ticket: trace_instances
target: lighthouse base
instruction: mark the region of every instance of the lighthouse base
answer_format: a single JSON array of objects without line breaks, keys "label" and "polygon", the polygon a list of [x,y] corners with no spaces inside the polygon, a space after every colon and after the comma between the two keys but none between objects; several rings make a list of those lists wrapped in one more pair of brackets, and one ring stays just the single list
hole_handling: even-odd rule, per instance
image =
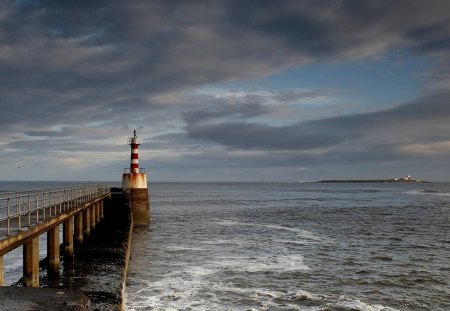
[{"label": "lighthouse base", "polygon": [[149,224],[151,221],[150,207],[146,176],[144,173],[124,173],[122,179],[122,189],[126,196],[128,197],[130,206],[132,211],[133,223],[137,225],[142,224]]},{"label": "lighthouse base", "polygon": [[133,221],[134,225],[145,224],[150,224],[151,220],[149,200],[148,189],[136,189],[132,188],[130,191],[130,203],[132,211]]}]

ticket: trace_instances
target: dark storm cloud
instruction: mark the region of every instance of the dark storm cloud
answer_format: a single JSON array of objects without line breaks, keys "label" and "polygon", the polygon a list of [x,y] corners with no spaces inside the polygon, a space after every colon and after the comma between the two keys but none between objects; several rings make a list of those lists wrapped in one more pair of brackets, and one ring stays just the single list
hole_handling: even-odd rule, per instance
[{"label": "dark storm cloud", "polygon": [[[239,1],[93,1],[21,0],[0,3],[0,118],[1,150],[14,149],[52,151],[59,149],[72,150],[107,149],[112,145],[83,144],[78,141],[99,140],[119,136],[129,131],[129,124],[143,124],[154,130],[153,136],[181,130],[186,121],[185,136],[170,137],[185,148],[214,143],[235,149],[300,151],[359,143],[362,151],[371,152],[373,145],[395,154],[394,142],[417,143],[448,140],[448,96],[440,90],[450,87],[449,43],[450,39],[450,2],[445,0],[360,1],[356,0],[332,1]],[[429,56],[437,64],[427,80],[429,94],[415,102],[384,111],[330,118],[278,126],[248,119],[262,117],[274,112],[274,108],[258,95],[238,99],[196,98],[180,95],[207,84],[269,75],[291,67],[317,62],[335,63],[379,57],[396,49],[408,57],[412,54]],[[278,104],[329,95],[328,90],[308,91],[287,90],[269,94]],[[235,157],[237,163],[247,164],[243,157]],[[22,137],[23,143],[11,142],[14,137]],[[343,159],[345,153],[334,153]],[[292,163],[280,155],[286,163]]]},{"label": "dark storm cloud", "polygon": [[305,123],[296,125],[276,127],[253,123],[224,123],[186,126],[189,137],[211,140],[223,145],[236,147],[246,149],[256,149],[269,150],[273,149],[280,150],[306,150],[330,146],[337,144],[347,139],[357,136],[355,133],[336,133],[324,131],[310,123]]},{"label": "dark storm cloud", "polygon": [[400,143],[407,143],[413,141],[430,143],[434,141],[448,140],[450,127],[450,107],[448,100],[450,94],[446,92],[425,97],[408,104],[382,111],[329,118],[303,122],[294,125],[284,126],[271,126],[262,124],[242,122],[231,122],[196,124],[191,124],[186,127],[189,137],[210,140],[226,146],[245,149],[272,150],[307,150],[338,145],[344,142],[354,140],[358,138],[369,137],[375,133],[384,135],[389,139],[395,139]]},{"label": "dark storm cloud", "polygon": [[270,108],[257,101],[253,102],[251,101],[249,102],[241,101],[237,103],[230,103],[225,100],[215,100],[202,108],[202,109],[188,111],[183,114],[186,122],[190,124],[209,119],[226,117],[245,118],[261,115],[270,111]]},{"label": "dark storm cloud", "polygon": [[[24,122],[45,126],[62,119],[66,122],[93,122],[98,118],[107,119],[119,114],[128,114],[133,119],[139,119],[133,112],[132,105],[137,102],[141,111],[152,104],[151,95],[194,87],[202,84],[272,73],[284,68],[322,58],[329,61],[339,61],[379,54],[391,47],[415,47],[424,50],[445,48],[450,28],[448,16],[449,1],[434,1],[432,6],[425,1],[225,1],[186,2],[182,1],[131,1],[110,3],[103,1],[19,1],[3,5],[4,13],[0,21],[0,62],[4,73],[0,76],[2,99],[0,105],[5,108],[0,120],[4,124]],[[85,109],[89,113],[79,113]]]}]

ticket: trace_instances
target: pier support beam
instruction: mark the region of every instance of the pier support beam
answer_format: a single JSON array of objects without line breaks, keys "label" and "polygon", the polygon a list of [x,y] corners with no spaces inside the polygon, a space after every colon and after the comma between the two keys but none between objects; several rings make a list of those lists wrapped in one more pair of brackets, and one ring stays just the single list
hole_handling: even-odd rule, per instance
[{"label": "pier support beam", "polygon": [[100,208],[101,202],[97,202],[99,203],[96,203],[95,216],[96,214],[96,223],[99,224],[101,220],[100,217]]},{"label": "pier support beam", "polygon": [[84,235],[87,237],[91,236],[90,235],[90,212],[89,208],[85,208],[87,209],[83,210],[83,221]]},{"label": "pier support beam", "polygon": [[95,211],[96,204],[95,204],[88,208],[88,209],[90,212],[90,225],[91,229],[95,229],[96,226]]},{"label": "pier support beam", "polygon": [[64,252],[64,256],[67,257],[72,257],[74,253],[73,240],[73,218],[69,219],[63,223],[63,234]]},{"label": "pier support beam", "polygon": [[100,203],[100,218],[103,219],[104,217],[104,204],[103,199]]},{"label": "pier support beam", "polygon": [[47,232],[47,250],[48,266],[48,270],[49,274],[51,274],[55,275],[59,274],[60,256],[59,230],[59,226],[55,226]]},{"label": "pier support beam", "polygon": [[29,241],[23,245],[23,273],[24,285],[30,287],[39,287],[39,238],[37,237]]},{"label": "pier support beam", "polygon": [[75,242],[79,245],[83,244],[83,213],[81,212],[74,216],[74,232],[75,230],[74,236]]},{"label": "pier support beam", "polygon": [[4,282],[4,265],[3,256],[0,256],[0,286],[3,286]]}]

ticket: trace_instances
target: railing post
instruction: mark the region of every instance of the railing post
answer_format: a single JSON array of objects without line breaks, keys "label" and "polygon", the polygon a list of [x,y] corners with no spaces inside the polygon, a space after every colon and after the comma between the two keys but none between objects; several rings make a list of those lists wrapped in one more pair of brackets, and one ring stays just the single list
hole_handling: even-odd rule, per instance
[{"label": "railing post", "polygon": [[4,284],[4,261],[3,256],[0,256],[0,286],[3,286]]},{"label": "railing post", "polygon": [[46,204],[45,197],[45,192],[42,193],[42,197],[43,205],[42,203],[43,211],[43,220],[47,219],[46,218],[46,207],[45,202]]},{"label": "railing post", "polygon": [[20,198],[20,194],[16,199],[16,209],[17,215],[16,215],[18,219],[18,230],[21,230],[21,216],[20,205],[21,201]]},{"label": "railing post", "polygon": [[29,241],[23,245],[23,273],[24,285],[28,287],[39,287],[39,238],[37,237]]},{"label": "railing post", "polygon": [[28,227],[31,228],[31,201],[30,194],[28,194]]},{"label": "railing post", "polygon": [[60,257],[59,242],[59,224],[51,229],[47,232],[47,250],[48,266],[48,270],[49,274],[55,275],[59,274]]},{"label": "railing post", "polygon": [[7,204],[7,235],[11,234],[10,233],[10,199],[8,195]]},{"label": "railing post", "polygon": [[74,252],[73,243],[73,217],[70,217],[69,219],[64,222],[63,223],[63,232],[64,252],[64,256],[67,257],[72,257]]},{"label": "railing post", "polygon": [[62,211],[62,202],[61,195],[61,191],[58,191],[59,208],[59,212],[61,215]]},{"label": "railing post", "polygon": [[35,193],[36,210],[36,223],[39,223],[39,197],[38,193]]}]

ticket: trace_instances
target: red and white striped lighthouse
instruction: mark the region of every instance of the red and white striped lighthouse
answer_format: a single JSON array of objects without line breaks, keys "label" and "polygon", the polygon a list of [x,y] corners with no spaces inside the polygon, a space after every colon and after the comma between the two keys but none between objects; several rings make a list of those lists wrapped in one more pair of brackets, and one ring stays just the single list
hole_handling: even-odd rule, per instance
[{"label": "red and white striped lighthouse", "polygon": [[130,173],[139,173],[139,169],[138,150],[139,145],[138,139],[136,134],[136,130],[134,130],[134,136],[130,138],[129,137],[128,143],[131,147],[131,152],[130,169]]},{"label": "red and white striped lighthouse", "polygon": [[150,209],[149,196],[147,188],[147,180],[144,168],[139,168],[139,158],[138,154],[139,142],[136,134],[136,130],[134,130],[134,136],[128,138],[128,143],[131,147],[131,151],[130,168],[125,168],[122,178],[122,190],[129,199],[129,204],[132,210],[133,220],[134,224],[147,224],[151,222]]}]

